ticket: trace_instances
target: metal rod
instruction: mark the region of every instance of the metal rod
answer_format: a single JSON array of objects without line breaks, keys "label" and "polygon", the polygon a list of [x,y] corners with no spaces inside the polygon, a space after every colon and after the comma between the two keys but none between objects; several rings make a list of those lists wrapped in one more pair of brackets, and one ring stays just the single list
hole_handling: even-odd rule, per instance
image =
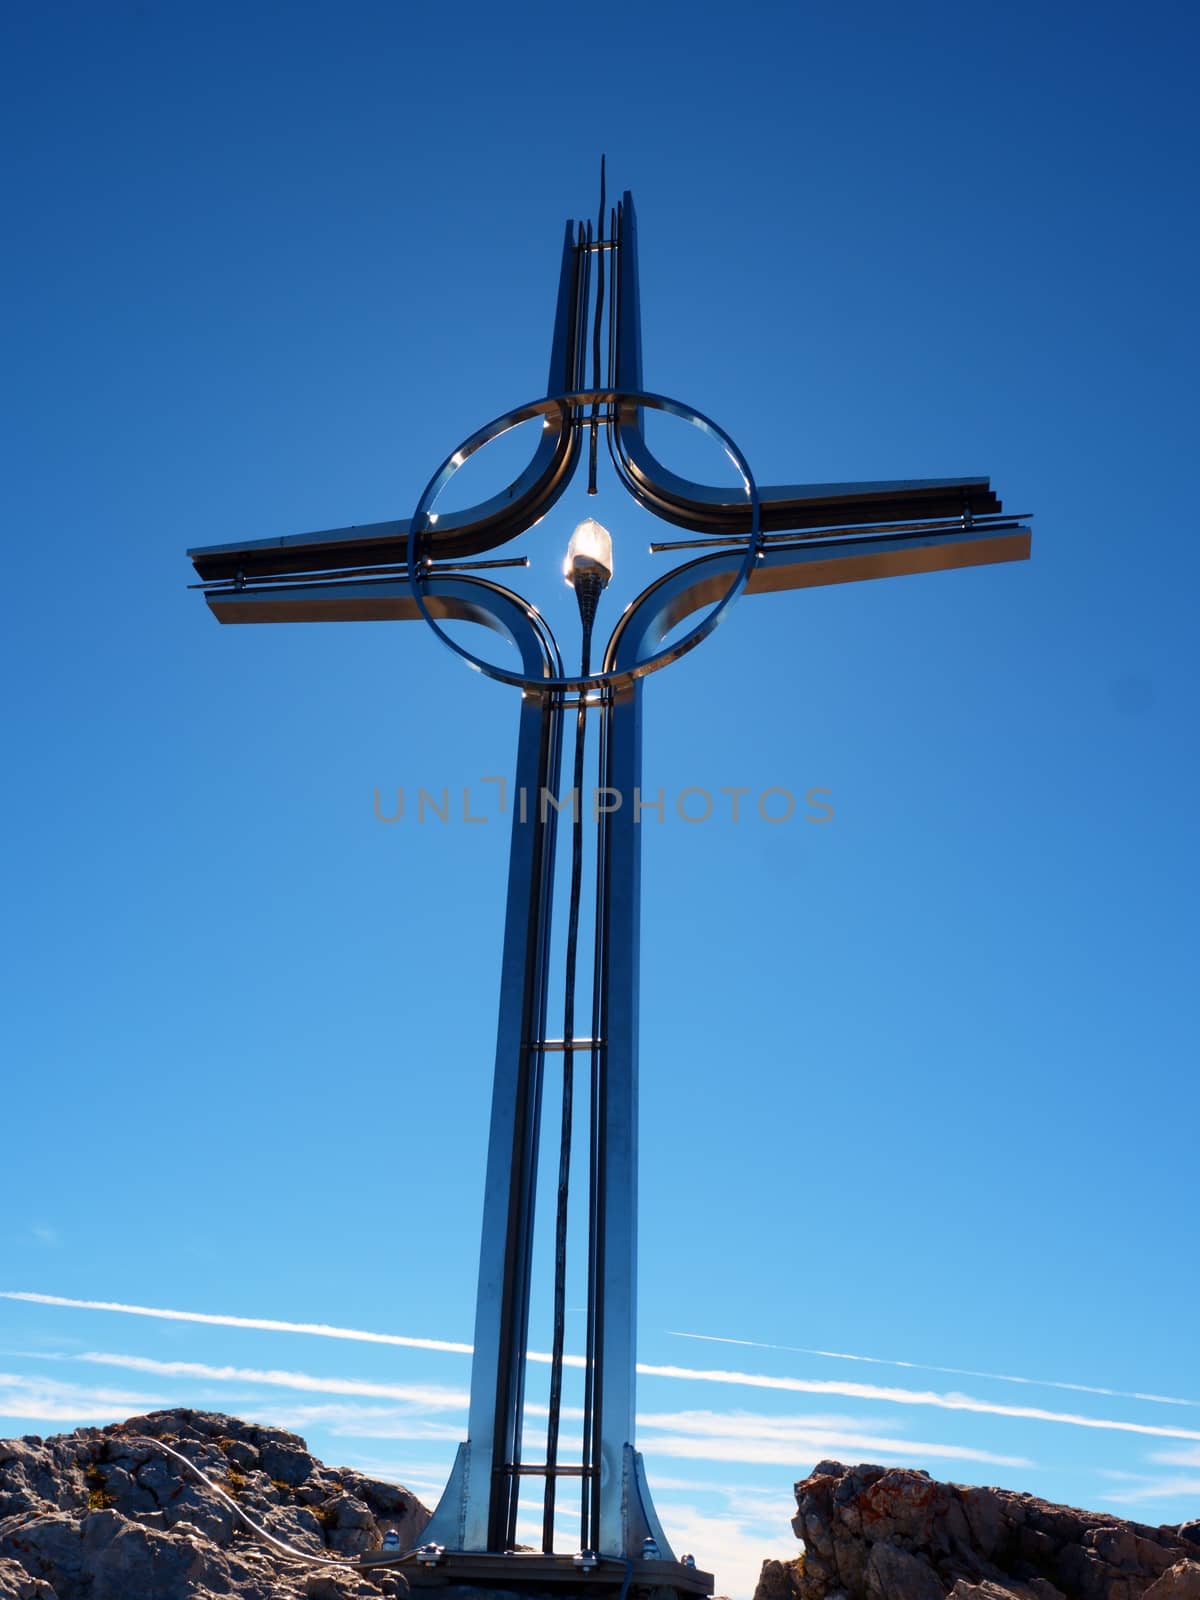
[{"label": "metal rod", "polygon": [[[599,1264],[599,1222],[601,1082],[600,1071],[604,1045],[602,1030],[603,940],[604,926],[603,899],[605,830],[602,824],[596,828],[596,844],[592,981],[592,1036],[589,1066],[589,1172],[584,1404],[582,1458],[586,1471],[581,1484],[581,1549],[599,1549],[599,1464],[597,1442],[602,1436],[599,1412],[599,1386],[596,1346],[602,1308],[599,1297],[603,1279]],[[603,781],[606,773],[607,709],[599,721],[597,776]],[[610,301],[610,319],[617,306],[615,293]]]},{"label": "metal rod", "polygon": [[557,702],[559,709],[574,709],[580,706],[591,708],[601,705],[603,701],[602,694],[592,691],[587,691],[580,696],[564,695]]},{"label": "metal rod", "polygon": [[515,1476],[574,1477],[584,1476],[588,1469],[579,1465],[556,1465],[552,1467],[547,1463],[511,1465],[509,1471]]},{"label": "metal rod", "polygon": [[[590,1271],[593,1277],[587,1302],[591,1324],[585,1381],[590,1402],[586,1407],[590,1437],[584,1459],[593,1466],[594,1476],[584,1483],[590,1485],[589,1523],[583,1547],[600,1550],[604,1506],[601,1485],[605,1431],[605,1333],[606,1319],[607,1137],[608,1049],[592,1053],[591,1066],[592,1101]],[[593,1037],[608,1039],[609,1007],[608,1003],[610,923],[611,919],[609,844],[612,817],[606,813],[598,828],[596,874],[596,915],[593,960]],[[612,727],[615,703],[611,693],[599,723],[599,774],[604,784],[612,782]]]},{"label": "metal rod", "polygon": [[[785,546],[827,539],[831,542],[867,537],[877,533],[881,536],[911,532],[958,532],[975,534],[985,530],[1006,531],[1020,527],[1031,519],[1028,515],[1005,516],[979,516],[967,521],[959,517],[922,522],[862,524],[782,532],[762,535],[760,540],[764,546]],[[743,548],[748,542],[748,535],[715,535],[703,539],[653,542],[648,546],[651,553],[662,553],[675,550],[702,549]]]},{"label": "metal rod", "polygon": [[[566,1259],[573,1120],[574,1077],[573,1058],[575,997],[579,911],[582,880],[582,817],[578,799],[583,785],[587,706],[580,704],[577,715],[572,789],[576,797],[571,829],[571,872],[566,947],[563,1037],[564,1051],[560,1145],[556,1210],[553,1327],[546,1457],[548,1465],[543,1518],[543,1553],[553,1554],[556,1489],[553,1470],[557,1463],[561,1410],[565,1327]],[[580,674],[586,678],[590,671],[591,617],[583,614]]]},{"label": "metal rod", "polygon": [[[601,344],[605,291],[605,277],[604,264],[600,262],[596,276],[596,290],[592,345],[593,361],[593,388],[599,390],[601,386]],[[600,406],[598,401],[593,403],[589,447],[588,495],[597,494],[597,464]],[[597,222],[597,242],[603,243],[605,236],[605,156],[601,155],[599,208]]]},{"label": "metal rod", "polygon": [[[326,584],[369,576],[405,576],[408,570],[406,563],[333,569],[325,573],[317,572],[306,574],[302,581]],[[188,585],[188,589],[216,593],[232,590],[243,592],[269,586],[290,583],[294,587],[301,586],[293,574],[264,574],[255,578],[252,584],[237,585],[225,580],[212,580],[208,582]],[[530,563],[529,557],[511,558],[460,562],[429,560],[424,564],[429,572],[471,571],[500,568],[528,568]]]},{"label": "metal rod", "polygon": [[[610,387],[614,386],[615,359],[618,307],[616,277],[618,266],[618,253],[614,250],[609,259],[609,343],[607,371],[605,377],[606,386]],[[610,233],[614,243],[617,236],[617,208],[613,207],[610,212]]]},{"label": "metal rod", "polygon": [[[483,570],[493,568],[527,567],[531,564],[528,557],[496,559],[477,561],[455,562],[429,558],[426,563],[427,569],[434,572]],[[367,572],[372,569],[362,569]]]},{"label": "metal rod", "polygon": [[[596,451],[598,432],[598,419],[599,403],[594,401],[591,410],[591,419],[587,424],[589,431],[588,456],[588,476],[587,493],[594,496],[597,492],[597,462]],[[586,382],[587,357],[586,346],[582,354],[581,371]],[[598,285],[603,279],[603,262],[597,268]],[[587,225],[589,241],[592,236],[590,218]]]},{"label": "metal rod", "polygon": [[[522,1449],[533,1245],[543,1091],[544,1055],[537,1047],[522,1050],[521,1086],[528,1105],[528,1130],[524,1142],[523,1181],[515,1201],[523,1224],[515,1228],[510,1208],[506,1254],[506,1278],[511,1268],[515,1277],[504,1296],[510,1305],[508,1331],[511,1343],[501,1384],[507,1391],[506,1435],[511,1439],[508,1467],[519,1469]],[[537,829],[540,838],[529,904],[530,924],[536,930],[532,967],[527,967],[527,1013],[532,1036],[539,1039],[546,1033],[557,829],[547,818]],[[514,1548],[519,1511],[517,1475],[507,1471],[493,1473],[489,1497],[489,1547],[496,1548],[496,1533],[503,1531],[503,1549]],[[561,760],[562,717],[552,703],[543,707],[540,762],[548,775],[557,783]],[[498,1393],[495,1419],[499,1422],[501,1407]]]},{"label": "metal rod", "polygon": [[580,254],[577,258],[578,285],[574,347],[572,352],[573,366],[573,380],[576,387],[580,387],[585,381],[586,365],[586,323],[590,289],[591,263],[587,248],[590,243],[590,238],[581,221],[578,232]]}]

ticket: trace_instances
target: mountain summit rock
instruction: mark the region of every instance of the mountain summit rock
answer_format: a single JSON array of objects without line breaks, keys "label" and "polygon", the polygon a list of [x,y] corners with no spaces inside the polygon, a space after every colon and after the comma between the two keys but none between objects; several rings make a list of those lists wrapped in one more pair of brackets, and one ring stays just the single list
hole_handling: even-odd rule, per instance
[{"label": "mountain summit rock", "polygon": [[329,1469],[309,1454],[302,1439],[280,1429],[249,1424],[225,1415],[178,1408],[44,1440],[35,1436],[0,1442],[0,1600],[192,1600],[236,1596],[241,1600],[377,1600],[403,1594],[402,1579],[291,1560],[253,1535],[226,1501],[155,1444],[158,1440],[187,1456],[252,1519],[285,1545],[332,1561],[381,1546],[385,1532],[397,1532],[401,1550],[416,1545],[430,1513],[410,1492],[347,1469]]},{"label": "mountain summit rock", "polygon": [[[35,1436],[0,1442],[0,1600],[397,1600],[407,1592],[400,1575],[332,1564],[378,1547],[393,1533],[401,1550],[417,1546],[430,1513],[410,1492],[349,1469],[324,1467],[295,1434],[217,1414],[178,1408],[44,1440]],[[824,1461],[795,1488],[798,1512],[793,1525],[805,1551],[795,1562],[765,1562],[755,1600],[1200,1600],[1200,1522],[1157,1528],[1050,1504],[1025,1493],[938,1483],[923,1472]],[[321,1566],[288,1556],[245,1527],[238,1510],[286,1547],[331,1563]],[[184,1454],[221,1492],[202,1481],[162,1446]]]},{"label": "mountain summit rock", "polygon": [[1009,1490],[958,1486],[933,1480],[925,1472],[823,1461],[794,1488],[798,1510],[792,1525],[805,1550],[795,1562],[765,1562],[755,1600],[1200,1600],[1200,1522],[1155,1528],[1108,1515],[1080,1511]]}]

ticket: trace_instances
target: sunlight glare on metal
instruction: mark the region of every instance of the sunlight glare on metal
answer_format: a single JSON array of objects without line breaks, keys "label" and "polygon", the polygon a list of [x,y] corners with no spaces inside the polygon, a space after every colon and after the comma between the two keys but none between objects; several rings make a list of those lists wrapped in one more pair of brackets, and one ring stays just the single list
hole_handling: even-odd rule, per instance
[{"label": "sunlight glare on metal", "polygon": [[742,483],[744,488],[748,493],[749,485],[741,465],[733,451],[727,447],[723,447],[724,453],[730,462]]}]

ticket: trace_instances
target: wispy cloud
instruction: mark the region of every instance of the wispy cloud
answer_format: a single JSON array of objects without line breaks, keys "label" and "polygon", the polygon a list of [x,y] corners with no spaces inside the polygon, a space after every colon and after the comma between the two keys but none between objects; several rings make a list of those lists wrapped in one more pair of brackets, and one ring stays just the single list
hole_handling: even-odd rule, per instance
[{"label": "wispy cloud", "polygon": [[713,1513],[685,1501],[662,1501],[657,1508],[677,1555],[693,1553],[699,1568],[715,1573],[717,1593],[750,1596],[756,1587],[764,1559],[795,1559],[800,1549],[784,1518]]},{"label": "wispy cloud", "polygon": [[864,1432],[852,1427],[829,1428],[820,1417],[792,1416],[781,1417],[747,1412],[686,1411],[638,1415],[639,1429],[650,1430],[642,1436],[641,1446],[653,1455],[793,1466],[799,1461],[814,1460],[836,1451],[863,1452],[876,1459],[913,1461],[924,1459],[968,1461],[1026,1469],[1035,1465],[1026,1457],[998,1454],[970,1446],[928,1442]]},{"label": "wispy cloud", "polygon": [[726,1479],[704,1479],[687,1476],[675,1477],[656,1470],[650,1464],[649,1475],[651,1487],[656,1497],[661,1492],[682,1491],[693,1495],[703,1493],[718,1495],[733,1507],[751,1511],[753,1514],[778,1515],[780,1506],[786,1507],[788,1519],[794,1514],[794,1502],[791,1495],[777,1483],[757,1485],[731,1482]]},{"label": "wispy cloud", "polygon": [[[730,1385],[777,1392],[831,1396],[1051,1423],[1088,1429],[1200,1441],[1200,1431],[985,1401],[968,1395],[850,1382],[748,1373],[739,1371],[638,1363],[638,1374],[675,1380]],[[268,1331],[284,1331],[334,1338],[466,1354],[472,1347],[463,1343],[365,1331],[331,1326],[134,1306],[113,1302],[80,1300],[24,1292],[0,1291],[0,1297],[37,1303]],[[577,1368],[584,1363],[581,1356],[567,1356],[566,1364]],[[530,1352],[530,1360],[544,1362],[551,1358],[543,1352]]]},{"label": "wispy cloud", "polygon": [[402,1484],[430,1504],[435,1503],[446,1486],[448,1466],[446,1461],[410,1460],[407,1451],[403,1460],[390,1456],[373,1456],[356,1451],[352,1464],[355,1470],[368,1477],[394,1484]]},{"label": "wispy cloud", "polygon": [[[354,1404],[282,1407],[274,1395],[269,1402],[239,1401],[238,1412],[245,1420],[284,1428],[307,1437],[312,1427],[324,1428],[332,1437],[456,1445],[462,1438],[465,1431],[461,1421],[440,1422],[404,1407],[380,1407]],[[411,1488],[409,1468],[396,1467],[394,1481],[403,1481]],[[444,1466],[440,1471],[439,1488],[445,1483]]]},{"label": "wispy cloud", "polygon": [[1165,1500],[1176,1500],[1194,1503],[1200,1495],[1200,1474],[1181,1475],[1174,1474],[1158,1477],[1136,1477],[1124,1474],[1129,1480],[1121,1488],[1099,1497],[1107,1503],[1118,1505],[1136,1505]]},{"label": "wispy cloud", "polygon": [[165,1403],[162,1396],[112,1388],[83,1385],[52,1379],[0,1372],[0,1416],[16,1419],[67,1423],[77,1425],[87,1422],[120,1418],[133,1412],[144,1411]]},{"label": "wispy cloud", "polygon": [[163,1361],[141,1356],[103,1352],[83,1352],[71,1359],[163,1376],[201,1379],[282,1387],[293,1390],[341,1395],[391,1399],[430,1409],[465,1409],[469,1399],[468,1391],[437,1385],[402,1385],[320,1375],[281,1369],[261,1369],[181,1361]]},{"label": "wispy cloud", "polygon": [[61,1244],[61,1237],[57,1229],[47,1223],[35,1220],[30,1226],[30,1233],[34,1240],[47,1248],[58,1248]]},{"label": "wispy cloud", "polygon": [[1199,1400],[1064,1381],[1043,1379],[971,1369],[966,1369],[834,1351],[813,1347],[799,1347],[676,1330],[667,1330],[670,1336],[697,1341],[790,1353],[918,1371],[923,1371],[1024,1385],[1051,1388],[1106,1397],[1190,1407],[1200,1407]]}]

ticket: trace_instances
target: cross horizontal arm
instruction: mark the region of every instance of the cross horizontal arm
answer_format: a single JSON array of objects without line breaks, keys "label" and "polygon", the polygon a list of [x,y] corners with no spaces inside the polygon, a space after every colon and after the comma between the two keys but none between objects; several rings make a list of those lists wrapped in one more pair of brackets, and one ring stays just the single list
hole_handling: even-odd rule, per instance
[{"label": "cross horizontal arm", "polygon": [[[764,487],[761,491],[761,525],[766,532],[897,521],[993,512],[1001,505],[984,478],[950,478]],[[191,549],[188,553],[199,577],[205,582],[341,571],[406,563],[410,521],[398,519],[264,540],[242,541]],[[473,556],[491,550],[523,531],[557,499],[563,484],[548,475],[539,493],[530,493],[520,502],[501,496],[484,506],[443,518],[438,523],[438,549],[447,559]],[[659,468],[661,480],[639,479],[636,497],[673,524],[712,533],[739,533],[749,530],[749,512],[745,499],[732,490],[709,488],[679,479]]]},{"label": "cross horizontal arm", "polygon": [[[747,582],[748,595],[1028,559],[1032,539],[1028,526],[1014,528],[822,539],[768,546],[762,551]],[[656,651],[674,627],[701,608],[719,602],[742,563],[743,552],[726,550],[702,557],[672,571],[643,593],[626,611],[611,640],[605,664],[606,669],[633,670]]]},{"label": "cross horizontal arm", "polygon": [[[1001,529],[960,529],[922,534],[884,534],[813,539],[769,546],[762,552],[748,582],[747,593],[754,594],[1028,559],[1030,552],[1030,529],[1019,526]],[[407,578],[390,577],[363,581],[302,582],[210,591],[204,596],[213,614],[221,623],[416,621],[421,615]],[[724,550],[702,557],[666,575],[632,605],[618,631],[623,663],[634,631],[640,630],[639,657],[683,618],[722,597],[743,559],[742,551]],[[440,577],[428,580],[425,593],[433,614],[472,620],[512,636],[518,622],[523,631],[537,614],[514,595],[480,579]],[[498,627],[495,612],[498,606],[507,621]]]},{"label": "cross horizontal arm", "polygon": [[[760,523],[764,532],[796,531],[953,517],[971,518],[999,513],[1003,507],[986,476],[763,487],[760,491]],[[657,460],[644,442],[640,421],[620,425],[616,431],[621,475],[632,495],[648,510],[669,523],[698,532],[725,535],[749,532],[750,509],[741,490],[700,484],[674,475]]]},{"label": "cross horizontal arm", "polygon": [[409,521],[392,520],[269,539],[246,540],[189,549],[187,553],[202,581],[231,581],[242,575],[248,580],[258,576],[331,570],[370,565],[402,564],[406,561]]},{"label": "cross horizontal arm", "polygon": [[[210,591],[205,597],[214,616],[222,623],[255,623],[417,621],[423,617],[407,579],[398,577],[365,582],[275,584],[268,587]],[[548,629],[536,610],[514,593],[479,578],[458,575],[433,577],[423,587],[428,611],[439,620],[462,620],[480,624],[510,640],[520,653],[524,670],[531,677],[552,677],[562,672],[562,664]]]},{"label": "cross horizontal arm", "polygon": [[747,592],[753,594],[947,570],[1029,559],[1031,548],[1031,531],[1026,525],[1008,529],[957,530],[952,533],[917,535],[888,535],[858,539],[851,537],[817,540],[798,545],[771,546],[765,549],[748,582]]},{"label": "cross horizontal arm", "polygon": [[[403,565],[407,560],[409,519],[401,519],[261,540],[241,541],[190,549],[187,553],[202,581],[220,581],[295,573],[339,571],[368,566]],[[495,548],[522,533],[550,509],[571,480],[580,447],[577,429],[548,419],[530,463],[503,492],[476,506],[438,518],[438,554],[450,560],[477,555]]]}]

